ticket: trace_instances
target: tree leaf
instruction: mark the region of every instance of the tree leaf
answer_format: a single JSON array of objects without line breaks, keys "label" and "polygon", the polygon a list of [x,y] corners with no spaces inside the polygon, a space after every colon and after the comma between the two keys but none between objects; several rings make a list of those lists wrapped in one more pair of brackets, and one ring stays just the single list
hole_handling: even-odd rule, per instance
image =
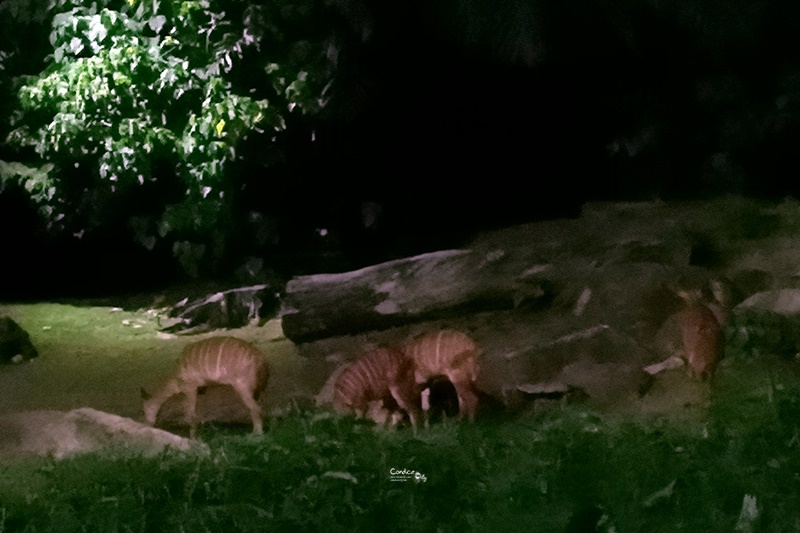
[{"label": "tree leaf", "polygon": [[70,40],[69,48],[73,55],[77,55],[84,49],[84,45],[81,39],[75,37]]},{"label": "tree leaf", "polygon": [[148,26],[157,34],[159,35],[167,20],[164,15],[156,15],[151,18],[148,22]]}]

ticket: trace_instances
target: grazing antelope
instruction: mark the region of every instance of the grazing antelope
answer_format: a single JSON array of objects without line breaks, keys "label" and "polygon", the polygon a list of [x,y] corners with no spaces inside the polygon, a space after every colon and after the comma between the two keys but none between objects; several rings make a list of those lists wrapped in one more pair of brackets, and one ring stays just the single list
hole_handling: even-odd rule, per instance
[{"label": "grazing antelope", "polygon": [[676,294],[684,300],[684,308],[680,314],[680,321],[683,344],[690,374],[699,377],[703,380],[712,376],[721,355],[722,347],[722,329],[715,313],[708,306],[703,303],[701,290],[678,290]]},{"label": "grazing antelope", "polygon": [[415,362],[415,383],[422,384],[436,376],[446,376],[455,388],[457,392],[459,407],[459,416],[465,416],[470,420],[474,420],[477,409],[478,397],[474,386],[479,368],[478,360],[481,355],[481,350],[474,340],[462,332],[453,330],[443,330],[427,333],[405,344],[404,351]]},{"label": "grazing antelope", "polygon": [[[356,416],[365,417],[376,402],[382,402],[382,408],[395,413],[400,410],[407,413],[415,431],[417,430],[420,411],[419,394],[414,381],[414,362],[405,356],[398,348],[380,347],[363,355],[345,368],[335,383],[333,406],[339,412],[355,412]],[[393,424],[398,421],[395,416],[390,416]]]},{"label": "grazing antelope", "polygon": [[257,401],[259,394],[266,387],[269,376],[269,367],[262,353],[253,345],[240,339],[232,337],[213,337],[186,346],[182,354],[176,374],[165,382],[152,396],[146,399],[143,405],[145,421],[154,426],[158,412],[165,401],[174,395],[182,393],[186,395],[185,418],[190,427],[190,437],[194,438],[197,421],[196,406],[198,388],[210,384],[231,385],[250,412],[254,433],[263,433],[261,409]]}]

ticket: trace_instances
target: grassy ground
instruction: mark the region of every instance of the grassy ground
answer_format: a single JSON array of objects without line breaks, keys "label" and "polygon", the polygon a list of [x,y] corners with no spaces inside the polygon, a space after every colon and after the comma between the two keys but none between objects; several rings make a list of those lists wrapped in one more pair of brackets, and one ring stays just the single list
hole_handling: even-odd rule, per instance
[{"label": "grassy ground", "polygon": [[[719,370],[701,416],[685,417],[666,412],[599,414],[578,406],[567,406],[524,419],[500,415],[469,424],[445,423],[414,435],[409,431],[376,431],[371,425],[319,410],[294,409],[270,420],[264,436],[249,435],[249,428],[221,428],[206,423],[199,435],[212,448],[209,455],[166,454],[147,459],[106,452],[57,461],[39,460],[0,467],[0,531],[332,531],[349,530],[424,531],[587,531],[587,525],[602,522],[607,531],[800,531],[800,383],[796,361],[763,354],[757,358],[732,358]],[[185,339],[158,338],[156,317],[146,313],[56,305],[0,306],[31,333],[42,357],[30,364],[0,368],[0,410],[13,411],[36,408],[68,409],[85,405],[125,415],[139,416],[138,386],[152,386],[171,371]],[[263,348],[275,368],[271,402],[317,386],[325,377],[297,356],[278,332],[269,326],[236,332]],[[391,472],[401,470],[419,473],[419,479],[396,480]],[[686,378],[677,372],[661,384]]]},{"label": "grassy ground", "polygon": [[[796,531],[800,527],[797,440],[798,390],[780,392],[772,409],[764,409],[756,420],[750,417],[724,422],[713,416],[704,430],[697,432],[665,423],[615,423],[581,410],[561,409],[524,422],[486,422],[473,425],[444,424],[414,436],[409,431],[377,432],[370,426],[326,413],[294,412],[274,421],[264,438],[204,426],[202,436],[213,449],[209,456],[166,455],[150,459],[116,457],[109,453],[5,467],[0,478],[0,531],[255,531],[299,529],[305,531],[379,530],[394,531],[566,531],[581,531],[602,517],[618,531],[733,531],[738,523],[763,531]],[[420,473],[419,480],[394,481],[392,474],[400,469]],[[750,520],[739,520],[743,509],[751,508]]]},{"label": "grassy ground", "polygon": [[[152,310],[129,311],[110,307],[87,307],[57,304],[0,305],[0,316],[9,315],[29,332],[41,356],[27,364],[0,366],[0,413],[37,409],[52,409],[65,410],[86,406],[136,418],[141,416],[140,387],[152,392],[164,378],[174,372],[177,359],[186,344],[223,332],[187,337],[176,337],[159,333],[161,318]],[[279,322],[273,321],[262,327],[251,326],[236,330],[235,335],[254,343],[268,356],[273,375],[265,395],[268,410],[282,403],[289,397],[315,393],[327,377],[328,365],[320,365],[298,356],[294,345],[283,337]],[[165,406],[165,414],[180,408],[177,401]]]}]

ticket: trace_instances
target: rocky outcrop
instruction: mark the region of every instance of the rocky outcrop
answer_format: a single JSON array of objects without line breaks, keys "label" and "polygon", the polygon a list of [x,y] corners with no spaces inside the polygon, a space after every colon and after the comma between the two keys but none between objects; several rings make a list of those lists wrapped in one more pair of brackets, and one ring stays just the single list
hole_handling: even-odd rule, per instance
[{"label": "rocky outcrop", "polygon": [[[800,204],[790,201],[777,206],[739,198],[725,198],[713,201],[670,204],[659,202],[586,204],[579,218],[540,222],[483,233],[464,249],[442,251],[371,266],[354,272],[297,277],[288,283],[283,303],[283,326],[286,336],[299,344],[300,353],[339,365],[375,345],[401,342],[419,332],[442,327],[466,331],[485,349],[478,384],[484,390],[510,404],[582,391],[599,406],[629,402],[647,391],[655,373],[685,371],[680,364],[683,349],[676,314],[683,305],[674,290],[679,285],[693,286],[710,297],[718,284],[726,288],[725,309],[713,309],[723,322],[739,325],[751,319],[741,316],[751,305],[770,313],[797,316],[800,299],[794,293],[798,278],[795,222],[800,216]],[[754,296],[739,307],[735,304]]]},{"label": "rocky outcrop", "polygon": [[157,454],[168,448],[184,451],[192,449],[202,451],[207,449],[204,445],[137,422],[131,419],[89,408],[81,408],[69,412],[53,411],[34,411],[17,413],[0,416],[0,459],[5,460],[30,456],[50,456],[57,459],[76,454],[112,449],[147,455]]},{"label": "rocky outcrop", "polygon": [[682,220],[658,204],[612,204],[607,207],[587,206],[583,218],[541,222],[483,234],[467,249],[442,251],[389,262],[342,274],[321,274],[294,278],[287,285],[283,302],[283,325],[286,336],[299,343],[336,335],[351,334],[427,320],[457,317],[465,314],[497,310],[535,311],[552,307],[569,308],[576,314],[622,322],[633,320],[629,307],[617,305],[620,300],[631,301],[641,298],[644,292],[678,276],[682,269],[689,270],[695,247],[703,245],[702,240],[693,236]]}]

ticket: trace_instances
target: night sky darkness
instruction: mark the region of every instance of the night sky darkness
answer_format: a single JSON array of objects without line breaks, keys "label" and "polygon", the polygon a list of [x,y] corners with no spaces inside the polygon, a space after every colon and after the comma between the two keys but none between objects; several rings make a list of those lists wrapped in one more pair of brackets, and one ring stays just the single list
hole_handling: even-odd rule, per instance
[{"label": "night sky darkness", "polygon": [[[415,216],[402,222],[413,227],[415,219],[431,217],[422,224],[482,227],[574,213],[577,206],[590,199],[684,198],[726,193],[780,196],[794,191],[784,167],[796,165],[791,147],[797,142],[795,112],[777,113],[781,97],[794,101],[785,82],[799,67],[785,27],[796,9],[771,3],[758,16],[730,27],[704,33],[683,27],[679,14],[661,17],[632,10],[624,18],[596,2],[578,2],[573,9],[538,8],[531,35],[536,39],[527,58],[502,47],[503,36],[471,42],[457,11],[437,13],[419,6],[375,9],[374,37],[361,51],[360,65],[372,85],[347,140],[357,147],[355,158],[338,162],[356,176],[358,195],[372,195],[403,207],[396,216],[416,205]],[[708,26],[746,15],[742,7],[726,16],[721,6],[704,13]],[[768,130],[761,137],[747,130]]]},{"label": "night sky darkness", "polygon": [[[621,4],[600,1],[509,3],[517,7],[500,9],[488,0],[389,3],[375,0],[339,1],[346,14],[337,16],[342,36],[336,98],[321,119],[303,124],[285,143],[287,158],[282,166],[258,170],[269,177],[246,185],[247,208],[261,212],[279,232],[279,244],[269,252],[281,275],[348,269],[416,253],[464,245],[478,230],[577,214],[585,201],[701,198],[728,192],[776,199],[797,193],[797,148],[800,137],[800,7],[791,2],[710,2],[690,13],[675,8],[652,9],[656,2]],[[37,285],[42,293],[143,289],[181,277],[165,257],[153,257],[133,248],[117,235],[103,235],[93,243],[54,243],[38,229],[22,198],[7,192],[0,195],[0,220],[14,265],[5,264],[5,292],[19,296],[14,276]]]},{"label": "night sky darkness", "polygon": [[[665,9],[657,13],[625,6],[618,10],[601,2],[578,2],[563,6],[518,1],[519,14],[531,14],[531,20],[518,20],[499,7],[477,0],[446,3],[438,10],[427,3],[371,6],[373,37],[357,50],[355,62],[363,77],[352,82],[355,118],[331,130],[332,145],[321,160],[343,178],[334,180],[332,196],[344,189],[351,217],[358,201],[379,200],[385,211],[383,235],[407,252],[457,245],[477,230],[546,218],[574,215],[585,201],[701,198],[728,193],[774,198],[796,193],[796,147],[800,138],[797,31],[798,8],[788,3],[764,2],[753,7],[710,2],[693,14]],[[343,238],[358,239],[365,231],[343,228]],[[471,19],[458,5],[478,5]]]}]

